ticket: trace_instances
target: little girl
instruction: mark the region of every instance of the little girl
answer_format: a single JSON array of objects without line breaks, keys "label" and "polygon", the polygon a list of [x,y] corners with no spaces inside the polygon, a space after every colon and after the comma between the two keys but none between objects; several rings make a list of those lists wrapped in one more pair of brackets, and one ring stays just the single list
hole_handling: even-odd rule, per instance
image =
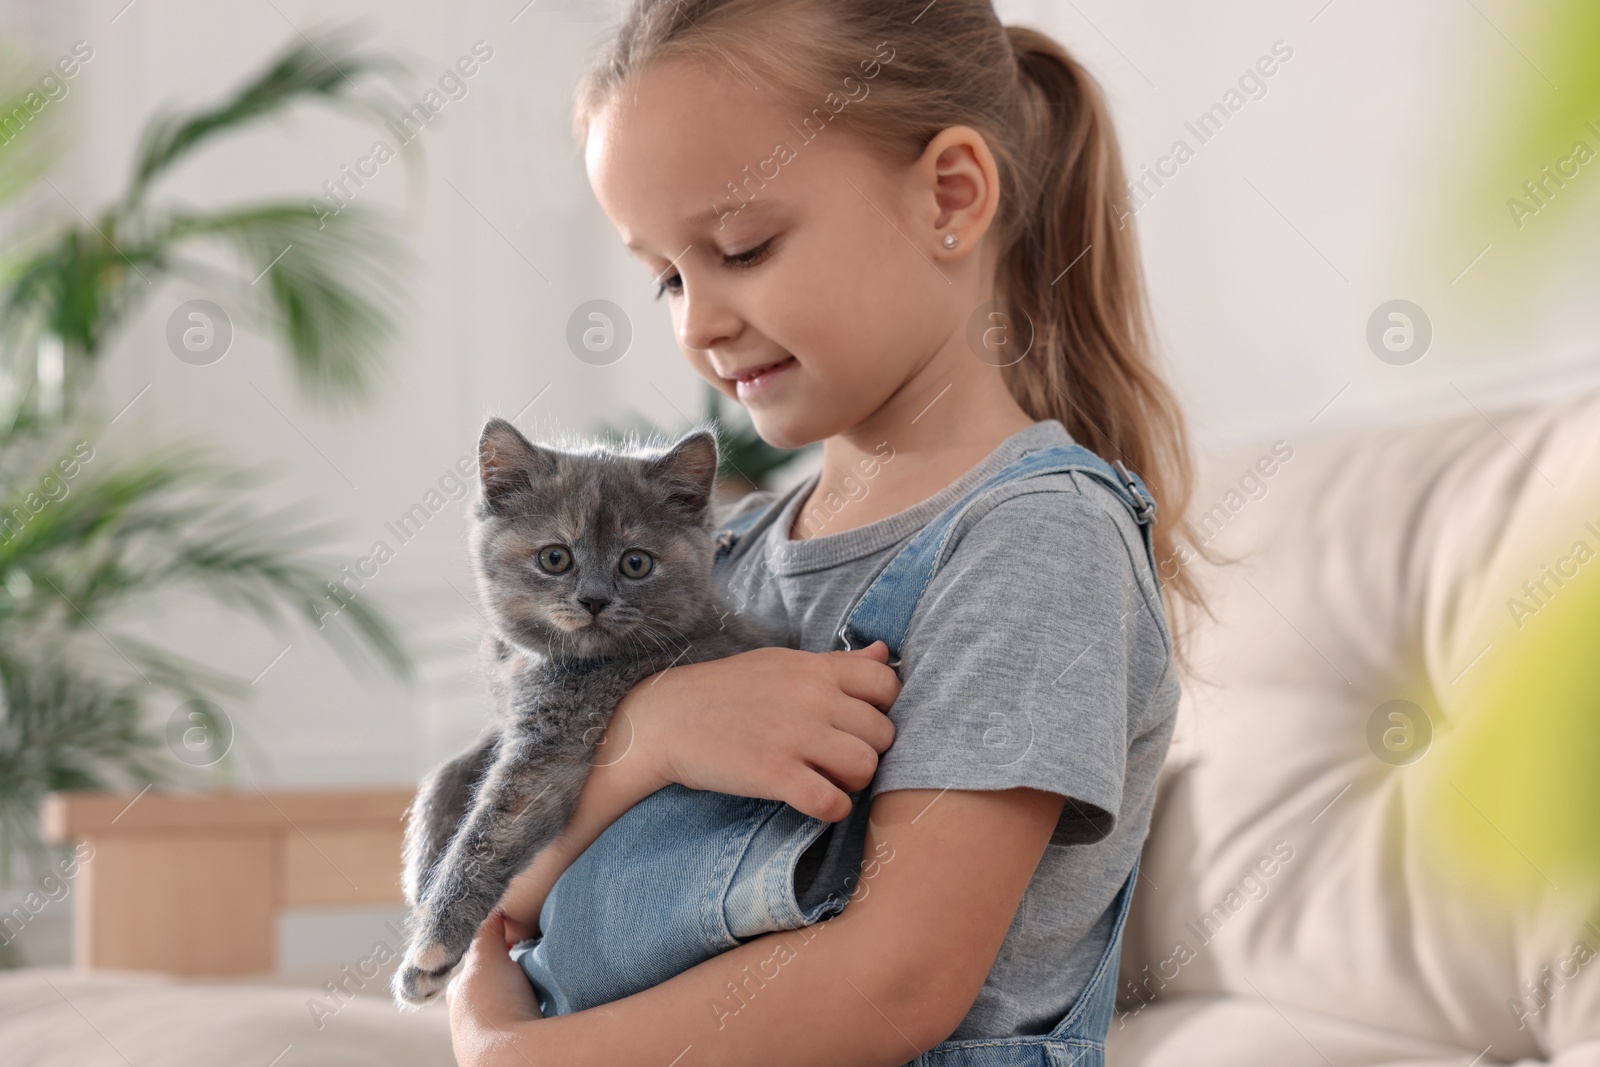
[{"label": "little girl", "polygon": [[[780,448],[824,441],[821,471],[785,493],[754,492],[721,517],[717,570],[732,606],[790,634],[793,645],[668,670],[639,684],[615,714],[602,751],[568,831],[537,858],[482,929],[449,996],[461,1064],[993,1065],[1103,1062],[1123,926],[1179,695],[1167,609],[1199,598],[1182,567],[1157,568],[1183,550],[1154,516],[1184,513],[1190,470],[1181,413],[1153,365],[1142,285],[1113,130],[1094,80],[1048,36],[1000,23],[986,0],[638,0],[581,88],[576,125],[595,195],[668,304],[681,349],[698,374],[746,406],[760,436]],[[685,845],[694,811],[664,807],[675,796],[724,805],[747,835]],[[513,963],[505,947],[542,931],[538,947]],[[679,846],[680,869],[648,864]]]}]

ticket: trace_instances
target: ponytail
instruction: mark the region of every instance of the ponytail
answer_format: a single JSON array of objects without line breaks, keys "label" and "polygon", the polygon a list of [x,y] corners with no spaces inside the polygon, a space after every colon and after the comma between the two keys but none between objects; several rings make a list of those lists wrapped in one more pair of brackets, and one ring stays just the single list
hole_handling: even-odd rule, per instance
[{"label": "ponytail", "polygon": [[1024,359],[1004,369],[1013,395],[1031,418],[1060,420],[1078,443],[1139,473],[1159,505],[1153,545],[1165,590],[1197,605],[1202,598],[1185,564],[1205,551],[1201,545],[1179,542],[1175,532],[1189,505],[1193,476],[1184,417],[1175,397],[1154,364],[1152,336],[1136,238],[1132,227],[1118,145],[1103,95],[1091,75],[1053,39],[1031,28],[1012,26],[1004,29],[1017,63],[1020,234],[1001,259],[997,286],[1016,322],[1031,323],[1037,359]]}]

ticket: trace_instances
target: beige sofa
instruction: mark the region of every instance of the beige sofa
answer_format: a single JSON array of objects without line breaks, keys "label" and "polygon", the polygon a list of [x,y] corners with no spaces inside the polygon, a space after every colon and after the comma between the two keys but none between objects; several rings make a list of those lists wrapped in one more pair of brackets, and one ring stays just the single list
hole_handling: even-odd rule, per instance
[{"label": "beige sofa", "polygon": [[[1460,418],[1420,426],[1292,439],[1245,448],[1208,463],[1194,514],[1200,536],[1237,563],[1191,564],[1213,595],[1216,616],[1196,628],[1195,677],[1189,679],[1129,922],[1109,1058],[1124,1067],[1532,1064],[1600,1065],[1600,929],[1587,924],[1600,894],[1520,870],[1541,891],[1513,902],[1491,896],[1444,848],[1427,817],[1439,782],[1437,760],[1474,707],[1473,686],[1523,639],[1511,598],[1528,603],[1523,583],[1580,539],[1600,548],[1600,392],[1545,407],[1478,413],[1464,401]],[[1378,707],[1407,699],[1427,717],[1432,746],[1379,758],[1368,727]],[[1499,861],[1517,869],[1530,862],[1516,847],[1527,827],[1495,826]]]}]

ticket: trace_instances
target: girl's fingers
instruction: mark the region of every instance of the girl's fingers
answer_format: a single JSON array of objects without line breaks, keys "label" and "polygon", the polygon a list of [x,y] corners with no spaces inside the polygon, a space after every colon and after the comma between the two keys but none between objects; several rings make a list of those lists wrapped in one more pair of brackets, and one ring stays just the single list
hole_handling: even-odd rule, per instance
[{"label": "girl's fingers", "polygon": [[504,932],[506,944],[508,949],[521,942],[533,937],[534,929],[533,923],[525,923],[507,916],[504,921]]},{"label": "girl's fingers", "polygon": [[471,1017],[472,1024],[491,1028],[540,1017],[531,987],[519,966],[507,954],[505,918],[497,909],[478,929],[460,970],[447,987],[446,996],[453,1020]]},{"label": "girl's fingers", "polygon": [[886,713],[900,692],[901,684],[894,670],[881,661],[861,656],[839,655],[833,664],[838,687],[845,694],[867,703]]},{"label": "girl's fingers", "polygon": [[849,796],[823,774],[810,767],[800,767],[795,770],[781,799],[802,813],[826,822],[838,822],[850,814],[852,806]]},{"label": "girl's fingers", "polygon": [[878,766],[878,755],[871,745],[852,734],[835,731],[815,745],[808,758],[812,766],[846,793],[864,789],[870,782]]},{"label": "girl's fingers", "polygon": [[889,748],[893,742],[896,730],[893,722],[889,716],[870,703],[857,699],[847,698],[842,701],[831,723],[835,729],[860,740],[881,754]]}]

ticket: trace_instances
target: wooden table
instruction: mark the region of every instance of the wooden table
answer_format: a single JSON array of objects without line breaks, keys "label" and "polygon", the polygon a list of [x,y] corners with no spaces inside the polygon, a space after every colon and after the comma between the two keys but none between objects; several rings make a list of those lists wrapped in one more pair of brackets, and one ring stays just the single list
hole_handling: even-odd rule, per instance
[{"label": "wooden table", "polygon": [[48,795],[41,811],[44,840],[62,845],[86,841],[81,868],[70,884],[75,897],[74,958],[79,966],[156,971],[188,975],[231,975],[274,971],[277,964],[276,918],[281,909],[295,906],[400,904],[402,817],[413,790],[396,788],[347,791],[239,791],[111,793],[67,792]]}]

